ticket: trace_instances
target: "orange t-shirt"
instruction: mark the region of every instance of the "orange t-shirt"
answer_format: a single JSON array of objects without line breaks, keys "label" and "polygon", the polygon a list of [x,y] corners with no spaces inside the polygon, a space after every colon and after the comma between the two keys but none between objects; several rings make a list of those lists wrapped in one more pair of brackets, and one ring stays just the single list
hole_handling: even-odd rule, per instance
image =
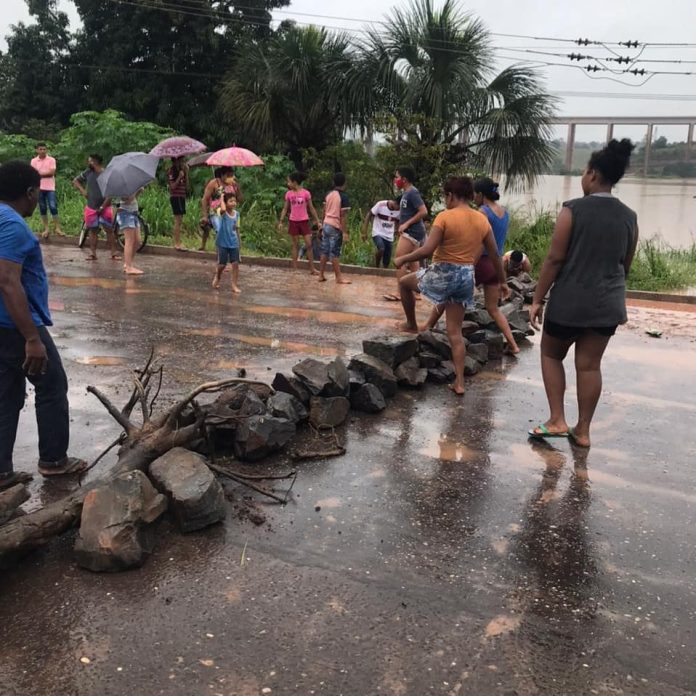
[{"label": "orange t-shirt", "polygon": [[433,263],[444,262],[459,264],[475,264],[481,255],[483,241],[489,231],[492,231],[490,223],[485,215],[471,208],[465,207],[458,207],[443,211],[434,220],[433,227],[438,227],[443,230],[443,240],[433,254]]}]

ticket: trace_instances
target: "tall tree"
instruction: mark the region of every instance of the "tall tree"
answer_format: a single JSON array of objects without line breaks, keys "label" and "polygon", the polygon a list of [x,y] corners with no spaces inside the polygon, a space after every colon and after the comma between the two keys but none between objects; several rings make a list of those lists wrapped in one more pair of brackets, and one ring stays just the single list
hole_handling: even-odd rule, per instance
[{"label": "tall tree", "polygon": [[279,147],[287,152],[299,168],[303,165],[302,151],[310,147],[320,150],[340,140],[350,119],[343,110],[342,88],[339,77],[351,63],[349,39],[342,35],[334,35],[315,27],[298,27],[290,23],[285,25],[266,43],[250,42],[239,47],[220,102],[223,112],[244,129],[243,133],[260,147]]},{"label": "tall tree", "polygon": [[12,132],[27,133],[39,138],[50,139],[67,120],[73,108],[77,91],[68,63],[71,50],[71,39],[67,14],[57,10],[55,0],[28,0],[28,8],[34,20],[31,24],[20,23],[12,27],[12,33],[7,37],[8,45],[7,51],[0,56],[0,129]]},{"label": "tall tree", "polygon": [[486,169],[491,172],[504,173],[513,180],[533,178],[551,162],[553,154],[547,142],[550,136],[549,119],[553,112],[554,100],[545,91],[537,73],[527,66],[512,66],[496,75],[489,33],[481,21],[463,12],[456,0],[446,0],[440,9],[436,9],[432,0],[414,0],[410,6],[393,12],[384,26],[370,32],[360,48],[360,55],[347,75],[340,78],[351,86],[342,92],[346,98],[346,111],[352,114],[355,124],[366,127],[377,115],[400,140],[410,142],[404,149],[429,148],[448,166]]}]

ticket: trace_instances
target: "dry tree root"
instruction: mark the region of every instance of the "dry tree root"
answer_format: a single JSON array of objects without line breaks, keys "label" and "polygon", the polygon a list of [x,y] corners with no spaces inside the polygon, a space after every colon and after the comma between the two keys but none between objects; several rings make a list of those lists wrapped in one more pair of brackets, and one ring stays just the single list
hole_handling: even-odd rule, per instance
[{"label": "dry tree root", "polygon": [[[87,387],[124,431],[110,448],[120,443],[117,462],[103,477],[79,488],[62,499],[41,509],[10,521],[0,527],[0,568],[8,566],[30,551],[47,543],[79,522],[84,498],[89,491],[109,483],[121,474],[136,470],[146,470],[150,463],[175,447],[183,447],[202,436],[206,428],[206,415],[204,410],[198,409],[193,423],[179,427],[179,420],[185,409],[201,394],[215,393],[238,383],[263,384],[252,380],[234,378],[201,384],[169,409],[158,416],[153,416],[153,407],[161,389],[162,367],[154,367],[154,352],[151,353],[145,367],[134,374],[134,388],[126,405],[120,410],[96,387]],[[142,414],[142,422],[138,425],[132,421],[132,412],[138,404]],[[154,396],[150,396],[155,383]]]}]

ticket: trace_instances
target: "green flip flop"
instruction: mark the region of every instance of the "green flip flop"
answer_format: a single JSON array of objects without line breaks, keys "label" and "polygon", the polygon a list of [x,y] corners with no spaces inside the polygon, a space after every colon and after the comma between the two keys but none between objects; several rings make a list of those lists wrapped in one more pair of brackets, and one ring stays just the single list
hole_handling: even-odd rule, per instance
[{"label": "green flip flop", "polygon": [[539,424],[536,428],[528,431],[528,436],[532,438],[538,438],[542,439],[549,438],[567,438],[569,434],[568,431],[561,433],[560,432],[556,433],[549,431],[547,427],[543,424]]}]

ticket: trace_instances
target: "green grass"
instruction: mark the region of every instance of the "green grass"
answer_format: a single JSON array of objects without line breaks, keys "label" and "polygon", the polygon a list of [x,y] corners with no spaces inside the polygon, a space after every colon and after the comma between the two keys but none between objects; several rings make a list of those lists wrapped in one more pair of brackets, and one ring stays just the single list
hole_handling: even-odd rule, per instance
[{"label": "green grass", "polygon": [[[665,291],[696,287],[696,245],[686,250],[675,250],[648,240],[640,244],[628,281],[629,289],[656,291]],[[268,197],[258,199],[250,195],[248,200],[240,207],[243,254],[279,257],[290,257],[290,239],[285,231],[277,231],[277,221],[280,210],[280,197],[277,206],[270,203]],[[507,249],[522,249],[529,257],[535,271],[539,270],[548,250],[554,226],[555,214],[548,210],[535,210],[524,214],[512,210]],[[164,188],[151,187],[144,192],[140,199],[143,215],[149,224],[151,233],[149,243],[159,245],[170,246],[173,221],[167,192]],[[364,266],[371,265],[374,251],[371,240],[362,241],[361,228],[366,211],[356,208],[351,211],[349,218],[350,241],[345,245],[343,258],[346,263]],[[83,199],[64,182],[59,182],[59,210],[64,231],[69,235],[78,236],[82,223]],[[191,198],[188,202],[183,228],[182,242],[188,249],[197,249],[200,243],[198,232],[199,198]],[[32,228],[38,232],[42,228],[37,210],[31,221]]]}]

